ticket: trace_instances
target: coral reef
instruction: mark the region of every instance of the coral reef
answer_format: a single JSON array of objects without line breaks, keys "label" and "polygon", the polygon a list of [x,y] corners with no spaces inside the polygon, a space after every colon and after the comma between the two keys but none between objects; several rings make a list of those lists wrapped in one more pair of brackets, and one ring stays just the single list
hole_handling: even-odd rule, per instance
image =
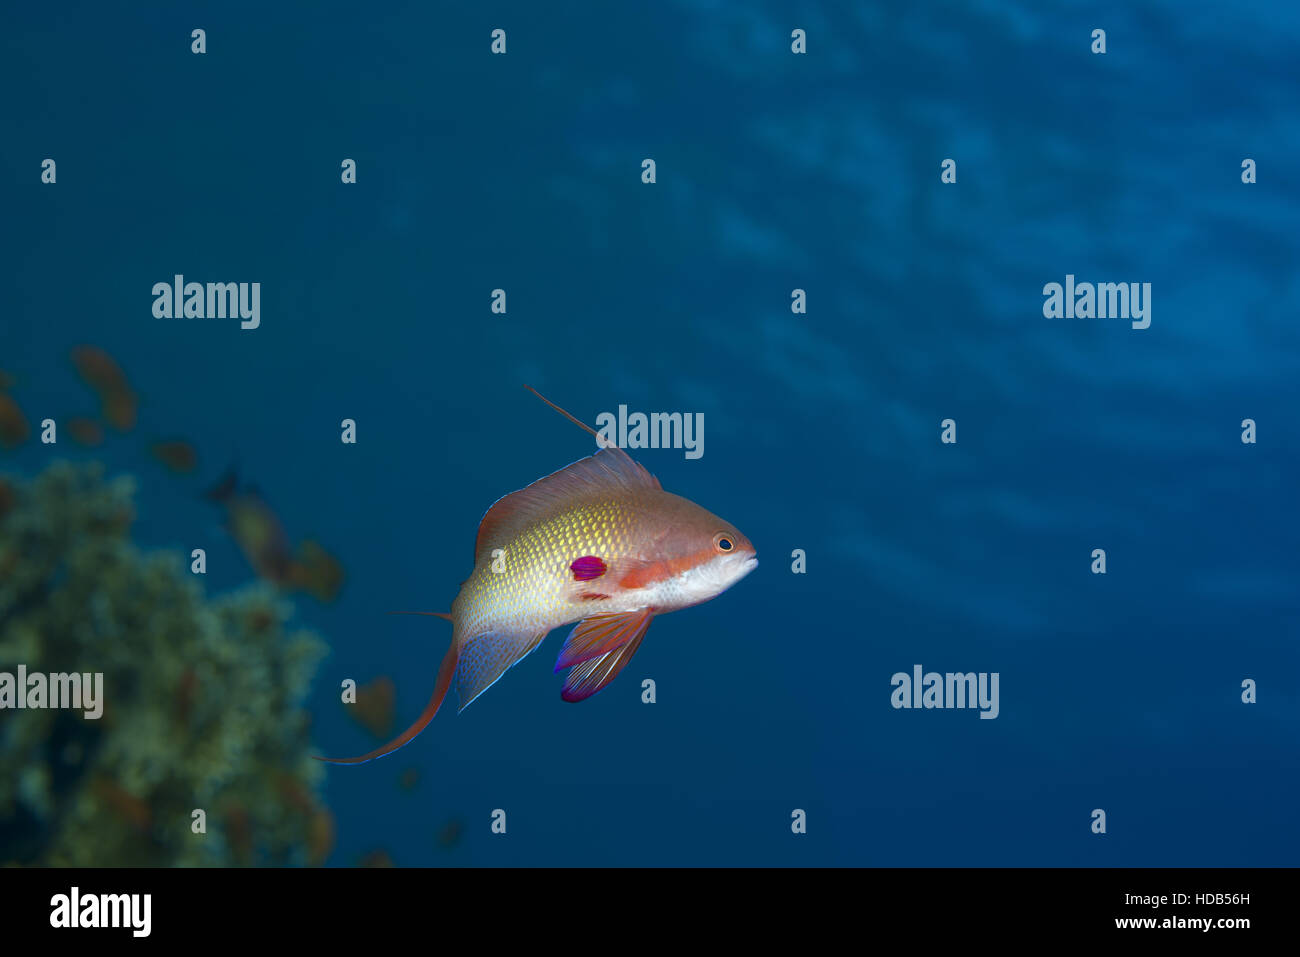
[{"label": "coral reef", "polygon": [[[302,703],[325,645],[308,631],[286,632],[292,608],[270,587],[261,583],[217,599],[207,599],[178,554],[144,554],[129,541],[134,483],[127,477],[105,480],[102,467],[59,463],[29,482],[0,477],[0,671],[103,672],[103,718],[89,721],[79,710],[0,710],[0,863],[79,866],[321,864],[333,844],[334,822],[316,795],[320,769],[308,754],[308,718]],[[192,833],[192,811],[206,813],[206,833]]]}]

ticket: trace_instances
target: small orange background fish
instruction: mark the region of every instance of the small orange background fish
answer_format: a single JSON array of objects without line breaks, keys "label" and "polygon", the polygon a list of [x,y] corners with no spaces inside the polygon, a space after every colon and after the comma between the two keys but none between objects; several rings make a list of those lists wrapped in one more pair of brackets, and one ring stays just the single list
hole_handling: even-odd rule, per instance
[{"label": "small orange background fish", "polygon": [[67,428],[72,437],[78,444],[88,447],[94,447],[102,444],[104,437],[103,430],[96,421],[86,417],[75,417],[68,420]]},{"label": "small orange background fish", "polygon": [[206,499],[225,508],[228,529],[248,561],[260,577],[277,584],[288,582],[292,561],[288,538],[278,517],[255,488],[248,487],[240,489],[233,469],[225,475],[217,485],[204,494]]},{"label": "small orange background fish", "polygon": [[[483,517],[477,534],[474,570],[462,586],[449,614],[429,613],[453,622],[453,641],[442,662],[431,699],[417,721],[401,735],[379,749],[354,759],[320,759],[347,765],[366,762],[393,752],[416,737],[436,715],[454,679],[461,711],[525,656],[537,648],[550,630],[577,621],[560,652],[555,671],[570,668],[561,693],[565,701],[580,701],[602,690],[635,655],[653,617],[710,600],[757,567],[755,547],[730,524],[688,500],[663,490],[658,480],[616,446],[609,446],[497,501]],[[546,403],[595,436],[596,431],[527,387]]]},{"label": "small orange background fish", "polygon": [[155,458],[173,472],[180,473],[193,473],[198,466],[198,457],[193,445],[184,440],[177,439],[154,442],[150,447],[150,451]]},{"label": "small orange background fish", "polygon": [[72,361],[80,377],[97,392],[101,400],[103,418],[118,431],[128,431],[135,426],[138,400],[120,366],[107,352],[95,346],[80,346],[73,349],[71,355]]},{"label": "small orange background fish", "polygon": [[21,409],[13,399],[7,395],[0,394],[0,446],[7,448],[12,448],[23,443],[30,434],[30,429],[27,421]]}]

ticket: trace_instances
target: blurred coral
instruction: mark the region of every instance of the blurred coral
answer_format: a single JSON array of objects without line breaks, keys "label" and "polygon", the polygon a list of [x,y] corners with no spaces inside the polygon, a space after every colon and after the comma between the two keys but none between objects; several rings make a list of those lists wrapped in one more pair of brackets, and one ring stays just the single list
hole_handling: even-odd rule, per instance
[{"label": "blurred coral", "polygon": [[[321,767],[310,759],[305,695],[325,645],[309,631],[285,632],[293,608],[262,583],[208,600],[177,554],[142,554],[129,540],[134,484],[128,476],[105,481],[102,466],[59,463],[31,481],[0,479],[0,670],[103,672],[103,718],[88,721],[81,711],[44,709],[0,711],[0,863],[76,866],[299,864],[320,863],[333,845],[333,821],[316,794]],[[193,809],[205,810],[207,832],[195,835],[191,829]]]}]

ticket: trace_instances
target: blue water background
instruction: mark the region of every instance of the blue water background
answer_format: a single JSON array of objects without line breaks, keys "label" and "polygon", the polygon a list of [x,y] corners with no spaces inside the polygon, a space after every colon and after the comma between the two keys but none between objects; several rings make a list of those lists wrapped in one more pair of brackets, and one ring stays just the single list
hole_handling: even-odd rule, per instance
[{"label": "blue water background", "polygon": [[[338,705],[339,681],[393,675],[402,726],[423,708],[451,630],[437,619],[384,617],[389,609],[446,610],[470,568],[475,525],[492,500],[591,451],[591,441],[519,388],[528,381],[587,420],[614,409],[703,412],[706,454],[693,462],[676,449],[634,453],[669,488],[734,521],[758,546],[762,567],[717,601],[656,620],[633,664],[607,691],[577,706],[559,700],[558,632],[459,717],[449,710],[395,758],[328,772],[326,796],[339,821],[335,865],[384,847],[398,864],[1295,865],[1300,621],[1295,490],[1300,454],[1299,6],[1276,3],[985,3],[380,4],[10,5],[0,31],[4,290],[0,357],[29,416],[66,418],[95,408],[66,361],[73,345],[94,342],[119,358],[143,398],[140,429],[97,452],[29,443],[0,464],[31,475],[52,458],[100,458],[140,479],[138,541],[152,548],[208,548],[210,591],[237,587],[251,572],[198,491],[235,461],[297,537],[316,537],[345,561],[349,581],[335,605],[297,598],[299,618],[330,641],[310,702],[317,746],[343,756],[375,745]],[[890,675],[913,668],[1000,673],[1001,715],[892,709]],[[178,273],[197,281],[261,281],[263,324],[153,318],[151,286]],[[1042,317],[1042,285],[1082,280],[1152,282],[1152,326]],[[144,454],[146,440],[178,433],[200,446],[202,475],[181,481]],[[448,850],[435,837],[451,818],[466,822],[465,839]],[[494,27],[508,30],[508,55],[488,53]],[[57,186],[38,182],[43,158],[58,160]],[[339,443],[342,418],[358,421],[357,445]],[[190,54],[192,28],[207,29],[207,55]],[[342,158],[357,160],[358,184],[340,184]],[[790,313],[792,289],[807,289],[808,315]],[[508,290],[508,315],[488,310],[495,287]],[[1259,444],[1240,442],[1242,418],[1257,420]],[[808,55],[788,49],[794,27],[808,31]],[[1258,162],[1259,183],[1240,183],[1243,158]],[[959,424],[955,447],[938,441],[946,417]],[[946,157],[958,160],[958,184],[939,182]],[[794,808],[808,811],[808,834],[790,833]],[[1105,577],[1088,571],[1096,547],[1109,555]],[[1244,678],[1259,682],[1258,704],[1240,702]],[[1095,27],[1109,33],[1104,57],[1089,52]],[[1092,809],[1107,810],[1107,834],[1090,833]],[[656,159],[658,183],[640,182],[643,158]],[[657,681],[657,704],[640,702],[642,679]],[[807,550],[807,574],[791,574],[793,549]],[[507,835],[488,830],[496,808],[507,811]],[[396,785],[408,767],[421,773],[411,792]]]}]

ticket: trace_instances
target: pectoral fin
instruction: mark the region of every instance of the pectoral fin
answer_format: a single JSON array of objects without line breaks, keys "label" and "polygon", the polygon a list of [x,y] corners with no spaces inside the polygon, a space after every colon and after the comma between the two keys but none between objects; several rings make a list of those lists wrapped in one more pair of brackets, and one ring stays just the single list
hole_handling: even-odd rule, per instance
[{"label": "pectoral fin", "polygon": [[578,623],[566,639],[555,666],[556,672],[614,651],[643,636],[653,615],[648,608],[633,612],[592,616]]},{"label": "pectoral fin", "polygon": [[597,693],[614,679],[635,653],[644,635],[644,627],[634,638],[615,650],[596,658],[585,661],[573,667],[567,676],[561,695],[563,700],[571,702],[580,701]]}]

